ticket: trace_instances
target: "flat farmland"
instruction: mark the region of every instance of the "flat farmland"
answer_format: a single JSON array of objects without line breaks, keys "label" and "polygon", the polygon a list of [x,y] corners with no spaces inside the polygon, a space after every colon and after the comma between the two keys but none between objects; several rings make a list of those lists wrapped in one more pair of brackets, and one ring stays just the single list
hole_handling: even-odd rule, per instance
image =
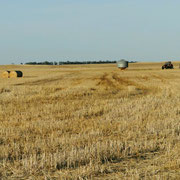
[{"label": "flat farmland", "polygon": [[115,64],[87,65],[45,66],[18,65],[0,66],[0,73],[6,70],[20,70],[24,73],[24,78],[0,78],[0,179],[100,179],[180,179],[180,173],[180,75],[179,62],[174,63],[175,69],[167,70],[161,70],[162,63],[138,63],[130,64],[128,69],[123,71],[119,70]]}]

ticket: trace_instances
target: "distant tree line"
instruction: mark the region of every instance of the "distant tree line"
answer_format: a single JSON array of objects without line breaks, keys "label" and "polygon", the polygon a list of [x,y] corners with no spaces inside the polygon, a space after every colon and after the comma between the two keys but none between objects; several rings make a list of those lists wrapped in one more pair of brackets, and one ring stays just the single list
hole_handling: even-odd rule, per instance
[{"label": "distant tree line", "polygon": [[[51,62],[47,61],[41,62],[28,62],[24,64],[31,65],[61,65],[74,64],[78,64],[76,65],[81,64],[105,64],[116,63],[116,61],[112,61],[108,60],[104,61],[100,60],[101,61],[67,61],[55,62],[57,61]],[[129,63],[136,63],[136,61],[129,61]]]},{"label": "distant tree line", "polygon": [[35,62],[28,62],[24,64],[31,65],[57,65],[57,62],[51,62],[47,61],[41,62],[37,62],[33,61]]}]

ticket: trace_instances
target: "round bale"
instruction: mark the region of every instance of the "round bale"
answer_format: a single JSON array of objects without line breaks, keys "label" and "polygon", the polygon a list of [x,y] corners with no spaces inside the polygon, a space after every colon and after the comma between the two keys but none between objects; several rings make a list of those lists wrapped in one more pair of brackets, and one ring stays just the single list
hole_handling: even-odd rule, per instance
[{"label": "round bale", "polygon": [[5,71],[2,73],[2,77],[5,78],[9,78],[10,76],[10,71]]},{"label": "round bale", "polygon": [[23,77],[23,73],[20,71],[11,71],[10,74],[10,78],[14,78]]}]

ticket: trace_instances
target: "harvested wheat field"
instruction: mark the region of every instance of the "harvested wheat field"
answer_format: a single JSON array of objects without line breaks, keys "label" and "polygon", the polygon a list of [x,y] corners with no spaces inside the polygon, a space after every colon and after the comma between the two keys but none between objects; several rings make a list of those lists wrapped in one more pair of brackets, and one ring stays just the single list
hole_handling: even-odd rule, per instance
[{"label": "harvested wheat field", "polygon": [[162,63],[138,63],[134,64],[130,64],[128,69],[124,71],[120,71],[115,64],[97,65],[38,66],[0,66],[0,71],[18,69],[23,72],[24,77],[19,79],[8,79],[0,78],[0,179],[103,179],[180,179],[180,173],[180,69],[178,69],[178,63],[174,63],[176,69],[170,70],[161,70]]}]

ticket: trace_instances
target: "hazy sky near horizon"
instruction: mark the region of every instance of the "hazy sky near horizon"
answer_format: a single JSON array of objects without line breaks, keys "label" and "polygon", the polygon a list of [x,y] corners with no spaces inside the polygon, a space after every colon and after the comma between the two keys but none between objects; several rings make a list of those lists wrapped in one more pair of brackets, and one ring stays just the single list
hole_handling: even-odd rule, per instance
[{"label": "hazy sky near horizon", "polygon": [[88,0],[14,0],[0,0],[0,64],[9,64],[13,63],[17,64],[32,61],[72,61],[81,60],[79,61],[92,60],[117,60],[123,58],[128,60],[143,61],[153,61],[180,60],[180,0]]}]

